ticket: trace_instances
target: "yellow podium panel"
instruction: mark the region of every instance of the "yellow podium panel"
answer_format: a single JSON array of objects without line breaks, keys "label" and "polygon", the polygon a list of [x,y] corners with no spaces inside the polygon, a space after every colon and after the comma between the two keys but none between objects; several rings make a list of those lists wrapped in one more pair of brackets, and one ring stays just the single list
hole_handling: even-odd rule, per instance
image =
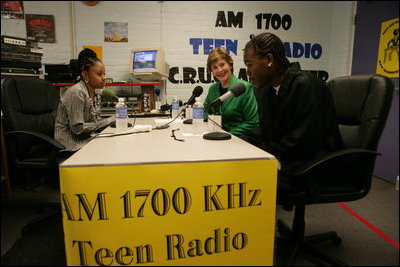
[{"label": "yellow podium panel", "polygon": [[60,169],[61,183],[61,194],[66,253],[68,265],[178,265],[273,265],[275,228],[277,175],[276,160],[245,160],[238,161],[138,165],[120,166],[68,167]]}]

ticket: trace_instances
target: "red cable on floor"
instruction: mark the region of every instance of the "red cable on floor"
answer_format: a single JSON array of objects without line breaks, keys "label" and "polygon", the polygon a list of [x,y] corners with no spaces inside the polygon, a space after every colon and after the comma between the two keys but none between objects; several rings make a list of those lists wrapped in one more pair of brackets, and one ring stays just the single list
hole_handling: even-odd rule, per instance
[{"label": "red cable on floor", "polygon": [[391,238],[377,228],[372,224],[363,218],[353,211],[351,209],[341,202],[337,203],[337,204],[351,215],[358,219],[358,220],[364,224],[369,228],[375,232],[382,237],[393,246],[398,249],[399,249],[399,242],[396,241]]}]

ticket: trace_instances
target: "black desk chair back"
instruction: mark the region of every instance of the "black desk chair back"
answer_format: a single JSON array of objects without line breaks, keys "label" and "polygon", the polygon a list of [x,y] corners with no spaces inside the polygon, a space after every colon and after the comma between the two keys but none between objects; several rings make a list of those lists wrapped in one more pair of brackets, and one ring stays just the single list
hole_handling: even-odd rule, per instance
[{"label": "black desk chair back", "polygon": [[65,148],[60,143],[53,139],[54,133],[55,120],[59,101],[59,97],[56,88],[48,81],[37,78],[18,77],[20,78],[8,78],[2,79],[1,90],[1,105],[3,114],[4,130],[10,168],[11,178],[15,180],[19,179],[23,185],[33,189],[42,183],[45,177],[50,174],[52,181],[58,181],[59,151]]},{"label": "black desk chair back", "polygon": [[300,252],[319,265],[346,265],[346,264],[320,251],[312,245],[320,241],[330,240],[335,244],[339,245],[342,241],[335,232],[331,232],[312,236],[304,237],[305,225],[305,206],[309,204],[343,202],[360,199],[367,195],[371,187],[371,183],[376,156],[380,154],[377,151],[378,143],[386,122],[392,100],[394,89],[393,82],[388,78],[378,75],[354,75],[356,76],[341,77],[330,80],[327,84],[332,94],[338,118],[339,126],[344,146],[343,150],[337,151],[322,158],[316,159],[300,169],[290,174],[282,174],[303,181],[304,187],[278,193],[278,202],[284,209],[289,211],[295,208],[295,215],[291,229],[278,219],[278,231],[283,237],[278,240],[278,246],[283,247],[289,243],[291,250],[289,257],[285,258],[283,265],[292,265],[297,253]]}]

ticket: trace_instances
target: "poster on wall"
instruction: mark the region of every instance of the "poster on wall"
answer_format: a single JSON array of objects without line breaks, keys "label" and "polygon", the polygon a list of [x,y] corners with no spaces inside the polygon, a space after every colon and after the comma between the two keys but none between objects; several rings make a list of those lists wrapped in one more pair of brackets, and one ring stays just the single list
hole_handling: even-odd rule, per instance
[{"label": "poster on wall", "polygon": [[103,57],[102,46],[89,46],[85,45],[87,46],[83,46],[83,48],[88,48],[92,50],[96,53],[97,57],[98,58],[102,61],[103,61]]},{"label": "poster on wall", "polygon": [[399,78],[399,17],[388,21],[382,22],[381,26],[380,41],[379,43],[378,58],[376,73],[390,78]]},{"label": "poster on wall", "polygon": [[30,14],[26,14],[26,21],[27,39],[30,40],[43,43],[55,43],[55,21],[53,15],[44,15]]},{"label": "poster on wall", "polygon": [[1,16],[2,18],[17,19],[24,19],[24,14],[23,1],[1,1]]},{"label": "poster on wall", "polygon": [[105,42],[128,42],[128,23],[126,22],[104,22],[104,38]]}]

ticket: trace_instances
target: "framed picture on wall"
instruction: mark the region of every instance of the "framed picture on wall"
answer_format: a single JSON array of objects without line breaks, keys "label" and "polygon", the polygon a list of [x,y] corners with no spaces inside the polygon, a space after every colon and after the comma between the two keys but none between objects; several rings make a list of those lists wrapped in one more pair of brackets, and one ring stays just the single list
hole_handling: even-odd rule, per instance
[{"label": "framed picture on wall", "polygon": [[93,6],[98,4],[99,3],[101,2],[99,1],[82,1],[83,3],[89,6]]},{"label": "framed picture on wall", "polygon": [[104,22],[104,38],[105,42],[128,42],[128,23],[126,22]]},{"label": "framed picture on wall", "polygon": [[24,19],[24,14],[23,1],[1,1],[1,16],[2,18],[17,19]]},{"label": "framed picture on wall", "polygon": [[44,15],[30,14],[26,14],[26,21],[27,39],[38,42],[47,43],[55,43],[56,39],[55,38],[55,21],[53,15]]}]

